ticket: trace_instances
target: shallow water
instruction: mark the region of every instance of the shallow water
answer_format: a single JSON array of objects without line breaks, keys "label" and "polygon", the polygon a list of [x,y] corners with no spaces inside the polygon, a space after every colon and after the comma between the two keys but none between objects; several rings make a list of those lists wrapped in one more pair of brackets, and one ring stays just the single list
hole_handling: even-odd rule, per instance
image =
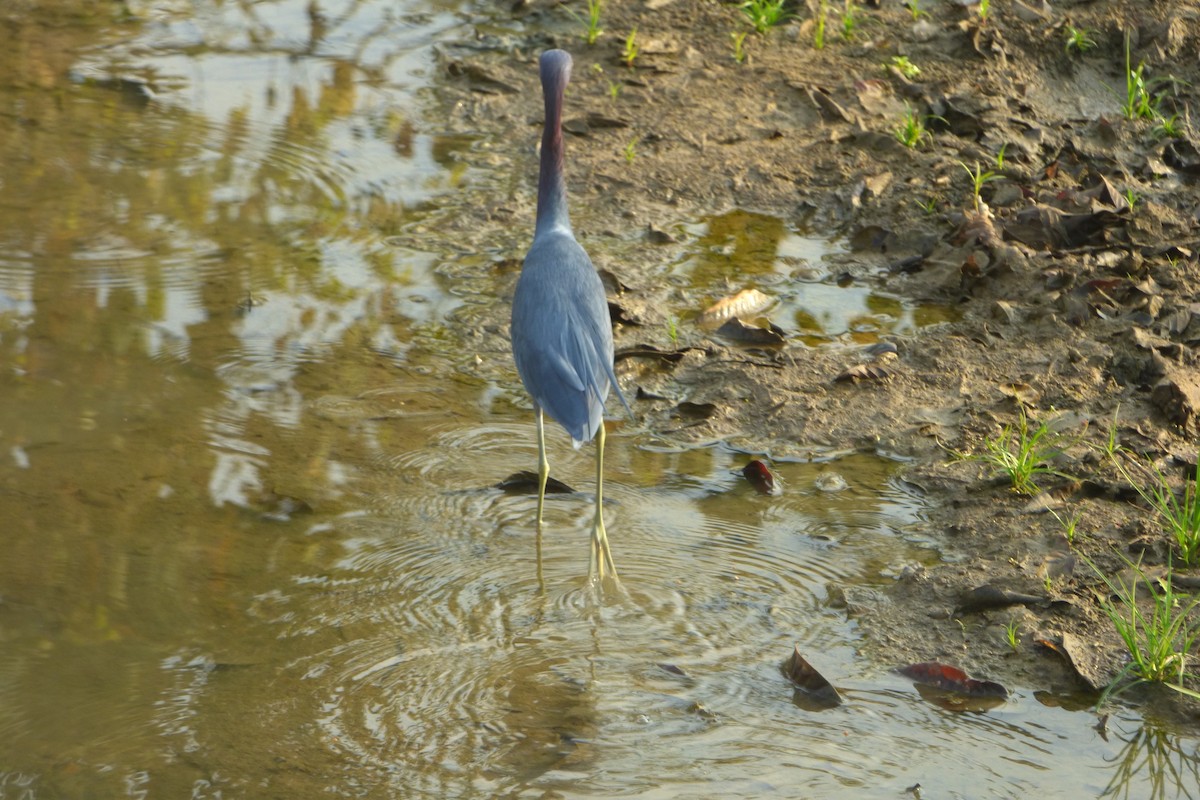
[{"label": "shallow water", "polygon": [[[1197,740],[1121,712],[1102,738],[1093,715],[1026,686],[988,713],[955,714],[923,700],[908,682],[863,657],[839,594],[884,586],[906,566],[938,560],[917,496],[898,477],[899,464],[871,454],[775,461],[785,494],[761,497],[736,473],[750,456],[721,443],[682,449],[628,420],[614,425],[607,452],[607,523],[628,598],[598,607],[585,586],[593,461],[553,430],[549,443],[553,473],[582,491],[549,499],[541,551],[531,526],[535,500],[489,487],[534,462],[533,424],[494,318],[512,271],[495,267],[527,246],[525,229],[465,232],[448,227],[456,209],[510,190],[530,154],[449,124],[436,86],[435,43],[470,39],[485,10],[465,4],[325,3],[315,18],[306,3],[130,5],[142,22],[88,16],[64,0],[12,29],[18,45],[0,51],[4,162],[0,163],[0,521],[0,797],[623,796],[643,797],[898,796],[916,783],[939,796],[1194,796]],[[827,241],[808,248],[786,223],[757,220],[772,232],[747,245],[708,220],[680,224],[687,256],[669,272],[718,297],[723,275],[694,266],[748,247],[764,265],[756,277],[822,325],[823,341],[844,341],[866,299],[837,287]],[[796,643],[848,698],[840,709],[815,713],[798,706],[779,666]],[[893,303],[872,323],[899,334],[920,323],[919,309]],[[848,481],[845,491],[823,491],[832,472]]]}]

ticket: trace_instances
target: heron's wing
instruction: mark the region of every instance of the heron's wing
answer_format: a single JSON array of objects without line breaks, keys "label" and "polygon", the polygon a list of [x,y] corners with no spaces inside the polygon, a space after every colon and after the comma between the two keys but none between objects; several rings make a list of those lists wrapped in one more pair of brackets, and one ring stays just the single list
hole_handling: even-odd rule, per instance
[{"label": "heron's wing", "polygon": [[585,441],[591,438],[602,420],[604,399],[608,392],[609,384],[602,357],[588,327],[578,323],[565,326],[561,331],[557,348],[553,348],[549,357],[553,371],[560,382],[560,388],[567,390],[557,393],[553,399],[558,403],[547,402],[545,406],[552,416],[562,424],[576,441]]}]

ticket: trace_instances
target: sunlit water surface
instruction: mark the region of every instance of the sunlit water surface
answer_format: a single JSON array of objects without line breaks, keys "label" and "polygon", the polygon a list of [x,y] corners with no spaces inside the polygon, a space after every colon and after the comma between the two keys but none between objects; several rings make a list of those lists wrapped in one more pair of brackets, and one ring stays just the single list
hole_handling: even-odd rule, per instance
[{"label": "sunlit water surface", "polygon": [[[855,628],[836,599],[845,587],[883,587],[908,565],[937,561],[918,498],[897,477],[898,464],[870,455],[775,463],[786,492],[760,497],[737,473],[749,456],[722,445],[675,449],[633,422],[609,435],[606,517],[627,596],[598,607],[585,585],[592,461],[554,429],[549,445],[555,475],[583,491],[550,499],[541,549],[531,528],[535,501],[490,487],[534,462],[533,423],[493,318],[530,227],[455,230],[455,210],[518,190],[529,198],[530,152],[454,126],[437,91],[436,44],[471,40],[491,5],[304,2],[129,4],[134,20],[62,0],[10,27],[12,46],[0,50],[4,160],[0,165],[0,521],[0,797],[628,797],[898,796],[919,783],[932,796],[1195,796],[1196,738],[1146,725],[1130,711],[1112,719],[1107,739],[1093,729],[1095,717],[1023,688],[989,713],[954,714],[922,700],[907,682],[858,655]],[[835,243],[805,238],[782,222],[738,212],[678,227],[690,254],[664,273],[712,296],[755,282],[782,298],[782,325],[817,342],[851,342],[938,321],[942,312],[836,284]],[[797,706],[779,667],[795,643],[844,691],[846,705],[823,713]],[[500,20],[491,30],[517,38],[525,28]],[[523,24],[568,24],[554,13]],[[835,472],[849,487],[825,492]]]}]

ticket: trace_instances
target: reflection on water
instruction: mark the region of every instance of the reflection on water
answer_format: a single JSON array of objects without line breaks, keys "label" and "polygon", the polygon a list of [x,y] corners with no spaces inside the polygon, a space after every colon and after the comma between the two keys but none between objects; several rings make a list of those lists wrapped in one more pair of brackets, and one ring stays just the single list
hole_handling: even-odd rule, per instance
[{"label": "reflection on water", "polygon": [[1200,797],[1200,746],[1195,739],[1183,740],[1167,731],[1149,724],[1138,725],[1131,730],[1118,723],[1117,730],[1112,733],[1119,737],[1120,751],[1107,759],[1112,765],[1108,782],[1100,796],[1118,798],[1151,798]]},{"label": "reflection on water", "polygon": [[[817,797],[896,793],[917,782],[950,795],[1023,795],[1055,785],[1097,794],[1174,796],[1194,772],[1194,738],[1158,732],[1165,767],[1128,769],[1126,739],[1103,742],[1087,714],[1042,706],[1023,694],[988,715],[954,716],[921,702],[911,689],[856,654],[853,626],[828,598],[840,586],[879,586],[906,566],[937,559],[914,527],[922,507],[895,477],[897,464],[866,454],[822,463],[776,462],[786,494],[760,498],[737,472],[748,457],[721,446],[672,451],[631,425],[610,436],[609,528],[630,601],[596,609],[585,589],[590,497],[557,495],[548,502],[542,583],[534,565],[533,498],[506,496],[490,486],[535,461],[532,425],[497,326],[497,302],[514,278],[504,259],[526,246],[525,229],[468,215],[526,167],[530,150],[455,127],[433,84],[434,41],[472,38],[475,9],[462,3],[320,2],[113,4],[60,0],[4,16],[15,45],[0,51],[0,143],[0,353],[0,797],[533,796],[756,797],[798,788]],[[821,256],[779,221],[745,214],[695,228],[700,247],[725,259],[779,293],[797,276],[814,297],[826,275],[792,275]],[[796,642],[850,698],[846,707],[820,716],[797,710],[777,668]],[[590,488],[592,453],[550,438],[555,477]],[[871,293],[861,302],[881,329],[924,312]],[[804,306],[830,338],[852,327]],[[731,266],[713,261],[713,274],[695,279],[716,288]],[[849,482],[845,492],[821,491],[831,470]]]}]

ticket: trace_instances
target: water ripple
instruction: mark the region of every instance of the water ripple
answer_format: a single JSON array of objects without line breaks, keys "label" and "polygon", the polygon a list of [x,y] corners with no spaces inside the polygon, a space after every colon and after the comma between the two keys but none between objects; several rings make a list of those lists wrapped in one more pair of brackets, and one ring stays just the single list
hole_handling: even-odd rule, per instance
[{"label": "water ripple", "polygon": [[[372,513],[341,520],[333,532],[343,551],[326,575],[303,578],[292,600],[306,613],[280,618],[297,635],[330,628],[342,631],[346,641],[294,664],[321,699],[320,726],[326,739],[357,765],[368,765],[378,781],[415,796],[517,791],[523,786],[566,786],[581,770],[593,774],[601,757],[612,774],[595,784],[598,792],[625,796],[652,789],[629,772],[644,748],[657,754],[695,745],[748,763],[740,772],[755,775],[758,758],[737,743],[745,728],[787,692],[777,664],[794,642],[816,653],[844,640],[841,615],[824,604],[826,584],[856,579],[864,540],[882,539],[897,547],[895,533],[881,522],[877,492],[891,470],[884,462],[874,468],[879,486],[841,495],[845,513],[812,514],[803,491],[781,498],[761,498],[736,476],[733,453],[709,453],[710,472],[685,479],[627,471],[642,457],[623,436],[610,436],[606,520],[626,594],[600,604],[586,577],[592,505],[592,450],[575,451],[559,436],[550,445],[556,475],[588,491],[550,498],[540,548],[533,527],[534,497],[505,495],[489,486],[508,472],[532,466],[531,423],[440,424],[427,431],[428,445],[378,459],[379,482]],[[815,465],[779,465],[790,487],[812,482]],[[837,772],[836,758],[820,772]]]}]

